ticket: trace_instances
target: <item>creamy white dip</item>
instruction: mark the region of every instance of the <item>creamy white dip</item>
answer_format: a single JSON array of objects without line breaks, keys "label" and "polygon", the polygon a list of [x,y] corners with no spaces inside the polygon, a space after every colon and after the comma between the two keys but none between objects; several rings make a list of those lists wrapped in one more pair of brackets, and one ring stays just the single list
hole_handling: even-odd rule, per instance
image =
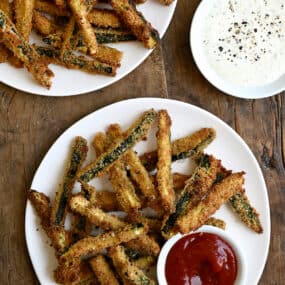
[{"label": "creamy white dip", "polygon": [[271,82],[277,79],[285,73],[285,0],[215,0],[213,6],[205,20],[204,30],[202,36],[204,52],[210,64],[217,74],[228,81],[241,86],[260,86]]}]

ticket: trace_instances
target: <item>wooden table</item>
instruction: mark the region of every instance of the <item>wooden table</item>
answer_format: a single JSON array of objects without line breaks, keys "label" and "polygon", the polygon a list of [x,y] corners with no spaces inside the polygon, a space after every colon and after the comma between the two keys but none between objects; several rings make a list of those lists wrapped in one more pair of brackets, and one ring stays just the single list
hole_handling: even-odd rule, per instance
[{"label": "wooden table", "polygon": [[156,49],[148,59],[138,68],[126,77],[115,84],[102,90],[84,95],[64,98],[57,98],[37,96],[24,93],[0,84],[0,230],[0,284],[38,284],[37,280],[30,261],[26,247],[24,229],[24,218],[26,198],[26,191],[30,186],[35,171],[46,152],[54,141],[66,128],[85,115],[107,105],[127,98],[144,97],[159,97],[175,99],[193,104],[212,112],[233,127],[249,145],[259,162],[267,183],[271,209],[272,233],[270,251],[266,267],[259,284],[281,285],[285,283],[285,180],[284,175],[285,155],[284,151],[285,145],[285,103],[282,94],[267,99],[253,100],[244,100],[225,95],[209,84],[198,71],[193,61],[189,47],[188,36],[191,18],[199,2],[198,0],[187,1],[179,0],[173,20],[162,42],[162,47]]}]

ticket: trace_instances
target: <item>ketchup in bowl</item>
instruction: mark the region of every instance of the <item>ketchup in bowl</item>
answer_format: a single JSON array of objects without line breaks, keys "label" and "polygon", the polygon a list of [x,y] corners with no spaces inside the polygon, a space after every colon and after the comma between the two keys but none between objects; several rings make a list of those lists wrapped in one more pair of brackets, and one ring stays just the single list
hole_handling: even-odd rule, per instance
[{"label": "ketchup in bowl", "polygon": [[235,253],[230,245],[223,239],[216,234],[202,232],[198,233],[194,233],[186,236],[177,241],[168,253],[166,261],[165,270],[166,279],[168,285],[233,285],[237,276],[237,259]]}]

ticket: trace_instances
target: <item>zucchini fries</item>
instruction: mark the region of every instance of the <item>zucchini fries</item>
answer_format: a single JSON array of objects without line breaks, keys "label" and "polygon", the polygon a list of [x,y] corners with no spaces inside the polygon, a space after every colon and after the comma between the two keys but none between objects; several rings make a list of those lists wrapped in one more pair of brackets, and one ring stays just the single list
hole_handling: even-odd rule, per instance
[{"label": "zucchini fries", "polygon": [[71,154],[66,166],[66,171],[62,183],[59,188],[57,192],[51,214],[51,223],[57,225],[63,225],[67,211],[67,204],[73,188],[75,181],[75,177],[78,170],[81,166],[86,157],[88,149],[87,142],[84,138],[80,137],[76,137],[74,142],[72,148]]},{"label": "zucchini fries", "polygon": [[156,176],[157,184],[157,189],[160,196],[160,199],[166,212],[173,212],[174,206],[175,194],[173,188],[173,184],[171,170],[171,141],[170,134],[171,120],[166,110],[161,110],[158,114],[158,123],[157,142],[158,148],[157,155],[158,153],[157,172]]},{"label": "zucchini fries", "polygon": [[48,88],[52,87],[51,86],[51,79],[53,75],[52,71],[48,68],[48,64],[41,58],[30,44],[23,38],[9,18],[5,13],[0,10],[0,35],[5,45],[20,61],[22,61],[27,69],[34,77],[40,84]]},{"label": "zucchini fries", "polygon": [[[223,166],[221,160],[203,151],[216,135],[212,128],[204,128],[171,142],[171,118],[166,110],[150,110],[142,113],[126,130],[117,123],[108,125],[106,129],[95,133],[91,143],[96,156],[92,152],[88,161],[94,161],[83,167],[82,166],[87,154],[87,141],[81,137],[76,137],[71,147],[70,154],[67,160],[62,183],[58,189],[54,202],[50,204],[50,199],[42,193],[30,189],[28,196],[38,215],[43,229],[50,239],[58,261],[58,266],[54,273],[55,281],[61,284],[104,284],[109,285],[128,284],[157,284],[151,275],[164,242],[178,232],[184,234],[194,231],[205,224],[225,229],[226,225],[226,214],[222,220],[211,216],[227,202],[244,224],[258,233],[262,233],[262,226],[257,212],[248,199],[244,187],[245,173],[242,171],[234,173]],[[136,144],[147,139],[148,132],[154,124],[158,133],[152,138],[157,140],[157,151],[147,153],[139,157],[135,148]],[[172,161],[188,158],[193,165],[191,172],[184,174],[171,171]],[[152,173],[145,166],[147,165],[158,171]],[[79,193],[77,186],[82,186]]]},{"label": "zucchini fries", "polygon": [[[97,5],[97,0],[16,0],[12,1],[1,0],[0,7],[0,64],[7,62],[17,68],[25,66],[40,85],[49,89],[52,85],[53,72],[48,68],[48,64],[56,64],[69,69],[75,69],[94,74],[99,74],[109,76],[116,76],[116,70],[121,64],[123,53],[115,48],[103,44],[140,40],[148,48],[154,48],[158,42],[159,34],[136,8],[135,3],[128,0],[121,0],[105,1],[108,6],[103,8]],[[35,31],[41,38],[33,36]],[[42,46],[41,41],[51,47]],[[34,45],[38,46],[36,51]]]}]

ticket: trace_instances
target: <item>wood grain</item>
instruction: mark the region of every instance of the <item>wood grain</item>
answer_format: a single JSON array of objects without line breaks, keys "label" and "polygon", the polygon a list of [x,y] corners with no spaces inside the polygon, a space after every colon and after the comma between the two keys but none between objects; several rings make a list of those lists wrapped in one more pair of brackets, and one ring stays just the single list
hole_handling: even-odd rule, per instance
[{"label": "wood grain", "polygon": [[285,109],[284,94],[265,99],[255,100],[247,100],[235,98],[224,94],[213,87],[202,76],[195,65],[189,47],[189,30],[192,16],[199,2],[198,0],[191,1],[178,1],[176,12],[171,24],[162,42],[162,48],[157,48],[147,60],[138,68],[126,77],[115,84],[102,90],[83,95],[64,98],[46,97],[31,95],[0,84],[0,230],[0,284],[38,284],[26,248],[24,230],[24,218],[26,198],[26,191],[30,185],[35,171],[46,152],[57,137],[68,127],[82,117],[106,105],[125,99],[140,97],[160,97],[176,99],[199,106],[215,114],[234,128],[249,145],[259,162],[265,177],[270,199],[272,226],[272,235],[270,251],[267,264],[259,284],[264,285],[285,285],[285,175],[284,171],[285,159]]}]

